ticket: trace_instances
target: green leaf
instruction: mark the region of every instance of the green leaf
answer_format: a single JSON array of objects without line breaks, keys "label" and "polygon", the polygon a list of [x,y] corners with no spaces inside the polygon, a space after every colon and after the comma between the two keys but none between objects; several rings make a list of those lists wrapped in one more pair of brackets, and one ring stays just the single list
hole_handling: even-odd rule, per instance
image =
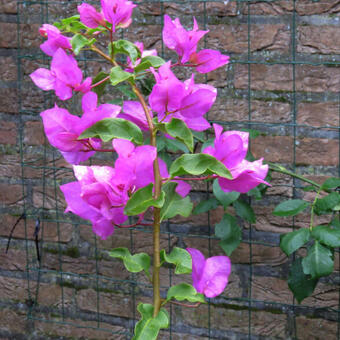
[{"label": "green leaf", "polygon": [[128,55],[133,62],[135,62],[137,58],[140,58],[141,54],[141,53],[138,47],[129,41],[125,40],[118,40],[109,45],[109,51],[110,55],[113,51],[114,56],[116,54],[123,54]]},{"label": "green leaf", "polygon": [[205,300],[203,294],[197,292],[195,288],[191,285],[186,283],[182,283],[177,285],[176,285],[169,288],[167,295],[167,300],[175,299],[179,301],[187,300],[190,302],[198,302],[205,303]]},{"label": "green leaf", "polygon": [[86,130],[80,135],[78,139],[91,138],[99,138],[105,142],[107,142],[115,138],[119,138],[126,139],[133,142],[137,144],[143,144],[143,135],[139,127],[135,124],[127,120],[119,118],[106,118],[96,123]]},{"label": "green leaf", "polygon": [[136,66],[134,70],[137,73],[150,68],[151,67],[157,68],[164,64],[165,62],[165,60],[157,56],[147,56],[142,58],[140,64]]},{"label": "green leaf", "polygon": [[192,262],[191,255],[184,249],[176,247],[174,247],[170,254],[167,255],[164,249],[160,251],[160,254],[161,262],[165,262],[170,263],[175,265],[175,274],[190,274],[192,271]]},{"label": "green leaf", "polygon": [[127,80],[132,81],[134,78],[133,74],[128,72],[123,71],[120,66],[116,66],[112,68],[110,74],[110,80],[112,85],[114,86],[122,82],[127,81]]},{"label": "green leaf", "polygon": [[120,247],[122,248],[116,248],[109,252],[109,256],[120,259],[123,261],[124,265],[129,272],[133,272],[134,273],[139,272],[143,270],[149,275],[149,270],[151,262],[150,256],[148,254],[144,253],[140,253],[133,255],[132,256],[127,248]]},{"label": "green leaf", "polygon": [[220,205],[219,201],[214,197],[210,198],[208,200],[202,201],[194,208],[193,213],[195,215],[199,214],[204,213],[210,210],[215,209]]},{"label": "green leaf", "polygon": [[335,229],[340,230],[340,221],[338,216],[337,216],[333,218],[329,224],[329,226]]},{"label": "green leaf", "polygon": [[[168,151],[175,152],[179,151],[179,150],[185,153],[188,153],[189,151],[187,147],[181,142],[175,139],[175,140],[167,138],[164,138],[164,142],[165,146],[166,147]],[[161,139],[160,137],[159,139]]]},{"label": "green leaf", "polygon": [[229,170],[222,163],[212,156],[207,154],[186,154],[181,156],[175,160],[170,168],[170,174],[172,177],[177,176],[189,174],[192,175],[208,175],[215,174],[225,178],[232,179],[232,176]]},{"label": "green leaf", "polygon": [[192,133],[195,139],[200,142],[203,143],[205,142],[205,135],[203,131],[192,131]]},{"label": "green leaf", "polygon": [[317,284],[318,279],[313,279],[308,275],[304,274],[302,264],[302,258],[297,258],[292,264],[290,268],[288,281],[288,285],[290,289],[293,293],[298,303],[301,303],[304,299],[312,294]]},{"label": "green leaf", "polygon": [[291,199],[293,200],[288,200],[283,202],[276,206],[273,212],[273,215],[280,216],[294,216],[296,215],[307,208],[310,204],[307,202],[303,200],[297,199]]},{"label": "green leaf", "polygon": [[92,45],[92,44],[96,42],[96,39],[92,38],[94,39],[88,40],[87,38],[80,34],[77,34],[72,37],[71,42],[72,49],[75,54],[78,55],[83,47]]},{"label": "green leaf", "polygon": [[237,224],[236,219],[233,215],[225,214],[221,222],[215,225],[215,236],[221,239],[221,241],[219,244],[229,257],[237,247],[241,241],[242,235],[241,230]]},{"label": "green leaf", "polygon": [[153,317],[153,312],[154,308],[151,304],[147,304],[139,303],[137,309],[143,318],[136,324],[135,328],[135,332],[134,336],[131,340],[156,340],[158,336],[160,329],[169,328],[169,316],[167,311],[162,307],[156,317]]},{"label": "green leaf", "polygon": [[250,223],[255,223],[256,221],[256,217],[254,212],[250,205],[246,202],[242,200],[236,200],[233,204],[234,207],[237,215],[239,216]]},{"label": "green leaf", "polygon": [[306,275],[310,275],[314,278],[318,278],[322,276],[326,276],[332,273],[334,266],[334,262],[333,258],[332,253],[329,249],[323,246],[316,240],[314,244],[308,251],[308,255],[302,260],[303,271]]},{"label": "green leaf", "polygon": [[220,186],[217,179],[216,179],[213,184],[213,193],[216,198],[223,206],[225,208],[227,207],[239,198],[240,194],[240,193],[233,191],[228,193],[223,191],[220,187]]},{"label": "green leaf", "polygon": [[163,206],[160,212],[160,221],[171,218],[177,215],[182,215],[180,216],[188,217],[191,213],[194,204],[190,201],[190,197],[183,198],[175,192],[178,183],[170,182],[162,187],[165,193],[165,201]]},{"label": "green leaf", "polygon": [[283,252],[288,256],[308,242],[310,239],[310,232],[308,228],[302,228],[300,229],[280,236],[280,246]]},{"label": "green leaf", "polygon": [[331,211],[333,210],[337,210],[336,208],[340,203],[340,194],[337,192],[333,192],[321,199],[318,199],[316,202],[314,212],[319,215],[333,212]]},{"label": "green leaf", "polygon": [[127,84],[121,84],[116,87],[117,91],[118,89],[127,99],[128,100],[137,100],[138,98],[135,94],[131,89],[131,88],[132,87]]},{"label": "green leaf", "polygon": [[203,150],[207,147],[209,146],[213,146],[214,145],[214,141],[215,139],[213,138],[211,138],[203,142],[201,149],[202,150]]},{"label": "green leaf", "polygon": [[312,232],[312,236],[319,241],[325,245],[333,248],[340,247],[340,229],[332,229],[331,227],[327,226],[317,226],[313,228]]},{"label": "green leaf", "polygon": [[327,190],[335,189],[339,187],[340,187],[340,178],[335,177],[331,177],[324,181],[321,187],[322,189]]},{"label": "green leaf", "polygon": [[149,207],[153,206],[154,207],[161,208],[165,201],[165,195],[163,190],[160,196],[158,199],[154,199],[153,194],[153,183],[150,183],[149,185],[139,189],[132,195],[126,204],[124,210],[124,214],[129,216],[138,215],[146,211]]},{"label": "green leaf", "polygon": [[[106,86],[109,82],[109,79],[107,79],[107,80],[100,84],[92,88],[92,91],[96,93],[98,96],[99,97],[103,95]],[[99,72],[94,78],[92,82],[95,84],[101,81],[108,76],[108,74],[104,72]]]},{"label": "green leaf", "polygon": [[168,123],[166,123],[158,124],[158,127],[164,132],[175,138],[186,145],[190,151],[191,152],[193,152],[193,136],[190,129],[187,126],[182,120],[176,118],[172,118],[172,120]]}]

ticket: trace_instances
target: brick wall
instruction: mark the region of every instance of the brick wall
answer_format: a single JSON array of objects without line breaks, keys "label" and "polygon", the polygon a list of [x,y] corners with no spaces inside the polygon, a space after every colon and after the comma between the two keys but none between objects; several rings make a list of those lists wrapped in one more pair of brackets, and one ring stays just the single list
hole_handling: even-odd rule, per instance
[{"label": "brick wall", "polygon": [[[1,220],[0,227],[0,339],[131,339],[135,316],[136,302],[151,300],[151,288],[142,276],[127,273],[120,262],[110,258],[107,253],[112,247],[125,246],[135,252],[144,251],[151,254],[150,230],[119,230],[107,241],[96,239],[89,225],[73,216],[63,214],[65,203],[57,185],[72,180],[72,169],[45,141],[39,114],[43,110],[52,106],[55,98],[35,87],[27,76],[36,68],[49,63],[39,50],[40,38],[36,29],[43,23],[53,21],[76,11],[76,1],[61,2],[0,0],[0,64],[2,77],[0,83],[0,146],[1,150],[0,185]],[[262,135],[252,141],[252,150],[256,156],[291,167],[319,182],[330,176],[337,176],[339,160],[340,62],[340,0],[296,0],[295,7],[292,0],[268,1],[210,2],[142,3],[136,12],[137,22],[128,28],[125,37],[133,40],[143,40],[148,48],[162,49],[160,24],[163,12],[180,18],[189,28],[194,14],[202,27],[205,22],[210,31],[205,42],[206,47],[220,50],[231,55],[232,62],[226,70],[219,70],[197,80],[206,81],[218,88],[219,96],[209,115],[210,120],[222,123],[231,128],[251,127],[260,131]],[[171,306],[172,328],[161,335],[160,339],[247,339],[250,332],[252,339],[334,339],[338,338],[339,304],[339,256],[336,252],[336,272],[321,281],[314,294],[299,305],[293,305],[293,298],[286,283],[288,260],[278,247],[280,234],[291,231],[294,226],[308,226],[309,215],[302,215],[294,220],[271,216],[273,206],[283,198],[295,196],[313,199],[310,195],[292,187],[302,184],[276,174],[264,200],[252,202],[257,214],[257,224],[243,226],[243,241],[232,257],[233,269],[229,286],[221,297],[212,300],[210,305],[193,310]],[[198,236],[213,234],[213,226],[224,213],[218,209],[207,215],[192,216],[188,219],[176,218],[162,227],[162,247],[168,250],[176,245],[202,248],[206,254],[221,254],[216,240]],[[41,220],[41,264],[37,260],[34,238],[35,220],[39,215]],[[161,274],[161,281],[164,288],[181,280],[165,267]],[[28,213],[27,221],[21,220],[15,230],[9,251],[4,253],[11,228],[24,210]],[[90,60],[92,56],[82,54],[83,62],[90,75],[102,65]],[[205,187],[196,186],[191,198],[197,202],[205,197]],[[94,161],[98,164],[110,164],[110,159],[100,156]],[[165,57],[174,56],[165,50]],[[72,101],[75,111],[78,103]]]}]

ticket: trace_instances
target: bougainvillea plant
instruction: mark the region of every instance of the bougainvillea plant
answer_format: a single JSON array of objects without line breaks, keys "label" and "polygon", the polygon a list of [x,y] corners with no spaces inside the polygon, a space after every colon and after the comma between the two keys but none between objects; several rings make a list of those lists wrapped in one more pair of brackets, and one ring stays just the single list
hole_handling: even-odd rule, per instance
[{"label": "bougainvillea plant", "polygon": [[[197,48],[199,41],[208,31],[200,30],[194,18],[192,31],[185,29],[177,18],[164,17],[163,43],[178,55],[177,62],[166,61],[159,57],[156,50],[145,50],[142,42],[132,42],[115,38],[117,29],[124,29],[130,25],[132,12],[136,5],[126,0],[101,0],[101,9],[85,3],[78,6],[79,14],[62,20],[53,25],[45,24],[39,30],[46,39],[40,49],[52,59],[50,69],[39,68],[30,75],[33,82],[42,90],[51,91],[63,102],[75,95],[82,96],[82,113],[74,114],[57,105],[41,113],[47,140],[61,152],[66,161],[72,164],[76,181],[61,185],[67,204],[66,212],[71,212],[92,223],[93,232],[103,239],[110,237],[116,229],[150,225],[153,231],[153,258],[146,253],[132,254],[125,248],[112,249],[110,256],[121,259],[129,272],[145,272],[153,286],[153,304],[140,303],[137,308],[142,318],[136,325],[134,339],[156,339],[160,329],[168,327],[169,318],[165,305],[174,301],[187,301],[195,306],[222,293],[226,287],[231,270],[230,255],[241,242],[241,230],[235,217],[226,211],[232,205],[237,215],[250,223],[255,223],[255,216],[250,206],[239,194],[245,194],[258,198],[268,185],[268,165],[261,160],[254,160],[248,150],[249,131],[224,131],[222,126],[209,123],[205,116],[215,102],[217,91],[213,86],[195,82],[195,72],[204,74],[226,65],[230,58],[214,50]],[[330,225],[314,228],[312,220],[310,229],[300,229],[282,237],[282,249],[289,255],[309,241],[313,243],[304,259],[294,263],[292,270],[296,271],[291,288],[300,300],[305,278],[314,289],[318,277],[330,274],[333,264],[333,248],[339,245],[339,221],[333,218]],[[222,221],[215,226],[215,236],[221,240],[219,244],[226,255],[207,258],[196,248],[183,249],[175,247],[168,255],[160,246],[160,226],[162,222],[177,215],[188,217],[191,213],[198,214],[214,209],[221,204],[225,211]],[[329,191],[337,188],[339,180],[332,179],[322,186],[310,181],[313,189],[318,187],[318,194],[312,206],[312,213],[334,212],[340,206],[340,195],[335,191],[319,200],[320,190]],[[93,78],[84,78],[75,57],[84,49],[98,54],[111,68],[109,73],[101,72]],[[192,285],[184,283],[170,287],[165,298],[161,298],[159,272],[161,266],[166,263],[175,266],[175,274],[192,274]],[[199,203],[194,210],[189,194],[191,188],[188,181],[213,181],[213,197]],[[292,200],[279,205],[274,213],[280,216],[293,216],[310,205],[302,200]],[[98,152],[113,152],[116,159],[113,166],[79,165]],[[99,104],[103,93],[111,87],[123,89],[125,101]],[[184,67],[194,72],[188,79],[182,80],[174,73]],[[212,127],[216,135],[212,140],[204,141],[202,132]],[[271,165],[273,170],[296,176],[278,165]],[[103,36],[108,42],[108,48],[105,52],[98,42]],[[177,158],[170,159],[165,150],[175,148]],[[127,224],[130,219],[135,219],[135,223]],[[201,152],[197,152],[197,145],[201,145]],[[320,260],[316,252],[324,257]]]}]

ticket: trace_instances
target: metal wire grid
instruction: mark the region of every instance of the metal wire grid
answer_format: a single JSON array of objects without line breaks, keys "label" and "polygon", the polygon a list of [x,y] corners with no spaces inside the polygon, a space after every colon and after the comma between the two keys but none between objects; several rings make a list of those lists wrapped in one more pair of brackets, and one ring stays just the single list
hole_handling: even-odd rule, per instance
[{"label": "metal wire grid", "polygon": [[[21,25],[38,20],[37,24],[50,23],[50,5],[60,6],[60,11],[78,1],[59,2],[47,1],[18,1],[18,97],[21,116],[20,145],[22,172],[23,211],[31,220],[40,215],[42,225],[40,239],[42,263],[37,262],[34,245],[30,238],[25,220],[25,245],[27,262],[25,275],[27,280],[29,305],[27,316],[34,326],[36,321],[55,324],[73,326],[107,332],[113,339],[120,338],[131,339],[137,316],[135,310],[140,296],[151,297],[151,286],[141,280],[137,274],[130,274],[126,280],[101,274],[100,267],[103,253],[94,234],[92,243],[86,251],[94,262],[95,268],[93,273],[78,273],[65,269],[65,255],[77,256],[83,252],[78,231],[86,224],[76,218],[64,215],[61,209],[58,191],[61,175],[72,171],[59,165],[60,156],[47,145],[37,147],[37,151],[25,146],[23,139],[23,128],[26,120],[37,118],[39,112],[52,106],[54,101],[50,94],[43,94],[44,105],[38,113],[35,108],[29,110],[24,103],[26,94],[25,69],[28,62],[43,62],[47,64],[47,59],[37,50],[28,49],[21,45],[23,32]],[[251,128],[274,133],[280,131],[293,136],[293,162],[291,166],[293,170],[300,170],[296,165],[296,145],[299,136],[309,133],[321,136],[325,133],[339,140],[340,132],[339,127],[324,126],[315,128],[297,123],[297,104],[301,101],[312,97],[317,100],[323,95],[296,92],[296,70],[301,65],[340,67],[340,59],[333,56],[322,60],[312,56],[306,59],[296,51],[296,37],[298,18],[295,6],[298,0],[292,0],[293,12],[281,19],[290,23],[290,54],[283,57],[274,53],[265,60],[262,54],[252,52],[250,35],[252,26],[256,21],[251,12],[251,4],[259,2],[255,0],[236,0],[237,8],[247,6],[247,15],[240,15],[240,20],[247,24],[247,50],[241,55],[233,54],[228,72],[232,72],[236,65],[247,65],[248,77],[247,88],[243,90],[230,89],[225,92],[227,96],[233,95],[246,98],[248,103],[248,120],[244,122],[236,121],[215,121],[230,128]],[[307,312],[314,317],[337,316],[338,325],[336,338],[340,339],[340,299],[337,308],[317,308],[296,304],[294,300],[289,303],[259,300],[252,298],[252,282],[255,268],[253,262],[253,245],[261,245],[271,247],[278,245],[279,239],[269,237],[249,226],[243,232],[243,242],[249,245],[249,265],[245,273],[248,283],[247,296],[227,297],[218,298],[216,302],[225,304],[229,308],[239,308],[248,311],[248,339],[257,338],[253,331],[253,313],[257,310],[272,310],[287,314],[292,324],[289,337],[297,338],[295,323],[296,316]],[[258,64],[269,65],[287,64],[291,66],[292,74],[292,91],[278,94],[291,105],[291,123],[266,123],[255,121],[252,116],[252,100],[262,95],[261,91],[252,90],[251,67]],[[210,254],[212,254],[213,230],[211,223],[211,216],[208,216],[207,229],[197,228],[201,234],[193,231],[197,230],[184,225],[175,225],[168,222],[162,226],[162,234],[167,240],[167,251],[172,249],[172,236],[182,240],[193,239],[204,240]],[[132,297],[130,317],[113,317],[103,313],[100,292],[120,291]],[[69,305],[64,293],[68,286],[80,291],[84,287],[92,287],[96,294],[96,311],[88,312]],[[41,284],[55,282],[61,287],[59,304],[47,309],[38,301]],[[204,6],[203,14],[199,19],[205,29],[209,24],[206,6],[211,1],[143,1],[138,4],[152,3],[160,6],[161,14],[158,18],[163,18],[165,3],[176,3],[181,4],[193,2]],[[213,329],[212,324],[211,302],[207,310],[207,329],[198,329],[196,333],[211,339],[227,337],[231,332]],[[56,247],[43,239],[46,232],[44,225],[47,221],[56,223],[58,243]],[[32,187],[38,183],[42,186],[42,204],[37,208],[29,198]],[[71,224],[74,238],[71,248],[63,243],[61,238],[62,228],[66,224]],[[192,334],[189,326],[183,325],[178,330],[172,322],[169,330],[163,333],[164,338],[173,339],[173,334],[179,331]],[[44,269],[44,258],[50,252],[55,252],[58,260],[55,269]],[[152,230],[139,227],[127,232],[132,253],[136,247],[134,234],[135,230],[149,235]],[[323,94],[329,100],[338,103],[340,116],[340,92]],[[42,177],[35,182],[29,179],[28,170],[38,170]],[[301,183],[293,180],[293,197],[297,196]],[[168,269],[168,284],[162,287],[166,288],[174,282],[173,271]],[[81,58],[85,66],[91,59],[85,52]],[[119,330],[110,328],[110,324],[122,326]],[[170,315],[174,316],[174,308],[169,306]],[[209,198],[209,185],[204,195]],[[236,272],[243,266],[236,265]],[[267,0],[262,2],[274,2],[279,0]],[[333,175],[339,175],[331,169]],[[164,45],[161,51],[164,55]]]}]

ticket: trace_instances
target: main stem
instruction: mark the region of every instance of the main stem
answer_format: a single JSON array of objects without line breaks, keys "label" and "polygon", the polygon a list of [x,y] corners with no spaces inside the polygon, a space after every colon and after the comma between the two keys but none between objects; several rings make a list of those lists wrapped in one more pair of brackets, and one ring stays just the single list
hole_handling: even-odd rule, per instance
[{"label": "main stem", "polygon": [[[153,313],[153,317],[157,316],[160,309],[161,304],[160,291],[160,279],[159,275],[160,267],[160,209],[155,207],[154,206],[153,216],[154,214],[153,231],[153,275],[152,279],[153,289],[153,304],[154,308]],[[132,85],[133,92],[134,92],[138,98],[144,110],[148,124],[150,133],[150,144],[155,147],[157,147],[156,142],[156,131],[152,121],[152,117],[144,99],[138,88],[133,84]],[[153,164],[154,176],[154,198],[157,199],[160,197],[162,184],[162,180],[159,168],[158,158],[157,156]]]}]

